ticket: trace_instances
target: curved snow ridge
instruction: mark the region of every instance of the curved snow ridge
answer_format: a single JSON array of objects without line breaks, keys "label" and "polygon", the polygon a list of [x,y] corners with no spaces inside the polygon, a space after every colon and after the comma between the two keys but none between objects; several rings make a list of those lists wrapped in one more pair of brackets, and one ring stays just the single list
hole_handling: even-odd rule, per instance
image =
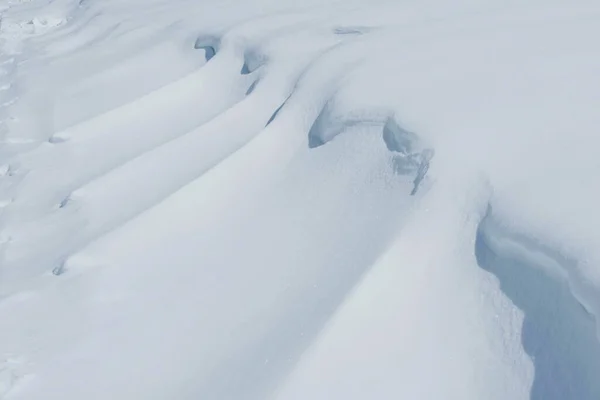
[{"label": "curved snow ridge", "polygon": [[575,255],[566,255],[560,250],[555,249],[546,245],[538,239],[523,234],[512,230],[502,220],[495,217],[491,206],[486,217],[482,222],[480,229],[482,236],[494,252],[501,253],[524,261],[531,265],[537,266],[554,279],[567,281],[572,295],[585,309],[595,322],[598,339],[600,342],[600,321],[598,321],[600,314],[600,289],[585,276],[584,269],[577,265],[586,260],[579,260]]},{"label": "curved snow ridge", "polygon": [[[30,148],[38,145],[54,134],[83,121],[115,109],[183,77],[202,66],[204,62],[198,51],[193,51],[193,42],[176,23],[147,30],[142,37],[135,37],[139,33],[127,31],[118,40],[118,47],[111,42],[87,47],[70,55],[57,56],[51,52],[46,55],[47,48],[45,40],[49,34],[28,40],[28,53],[40,53],[19,64],[19,101],[14,109],[14,121],[10,122],[14,129],[9,140],[30,140]],[[163,57],[172,57],[173,62],[165,66],[161,64]],[[71,22],[65,28],[71,27]],[[30,118],[32,114],[37,118]]]},{"label": "curved snow ridge", "polygon": [[[48,179],[59,180],[53,187],[63,192],[83,183],[125,162],[135,156],[170,140],[209,120],[236,102],[242,99],[249,84],[247,78],[239,77],[240,59],[223,52],[218,57],[196,72],[128,104],[79,124],[54,135],[50,140],[56,145],[44,146],[18,157],[11,161],[15,174],[31,171],[20,185],[19,191],[25,196],[27,190],[37,190],[41,183],[39,179],[46,181]],[[39,168],[50,163],[53,169],[62,173],[49,176],[48,171]],[[148,118],[149,112],[163,116],[158,121]],[[45,197],[56,200],[56,196],[46,192]],[[216,91],[222,92],[223,96],[213,97]],[[123,146],[114,146],[114,142],[121,142]],[[73,169],[73,165],[80,165],[79,169]],[[37,196],[26,196],[33,199]],[[103,157],[95,156],[103,153]]]},{"label": "curved snow ridge", "polygon": [[[146,65],[142,67],[139,63],[158,64],[175,49],[179,53],[177,58],[190,59],[191,65],[200,66],[192,47],[203,48],[207,59],[214,57],[218,51],[233,57],[244,58],[244,64],[239,66],[239,70],[256,69],[264,60],[258,63],[255,59],[261,59],[260,45],[271,36],[290,31],[290,27],[276,26],[274,22],[261,25],[252,20],[241,27],[234,27],[221,32],[198,35],[190,48],[182,49],[172,43],[176,40],[187,47],[189,30],[183,23],[157,22],[157,26],[128,27],[123,29],[123,38],[117,47],[105,43],[95,44],[85,42],[86,48],[69,55],[56,55],[38,68],[44,67],[43,76],[37,69],[34,62],[25,80],[26,86],[32,93],[29,97],[33,105],[38,100],[33,98],[58,96],[57,99],[50,98],[42,112],[52,112],[48,108],[56,108],[54,115],[50,114],[44,124],[46,130],[59,129],[49,140],[57,143],[66,140],[61,136],[67,132],[59,132],[74,122],[81,122],[85,117],[90,118],[112,111],[147,94],[152,88],[158,93],[168,82],[166,78],[158,79],[153,78],[152,74],[163,75],[179,80],[185,72],[192,72],[189,67],[181,72],[182,62],[174,62],[175,66],[153,71]],[[124,95],[106,90],[120,84],[129,87]],[[84,41],[96,36],[88,32],[77,33]],[[146,76],[143,72],[131,77],[136,69],[148,70],[153,73]],[[141,89],[131,93],[132,81],[137,81]],[[102,25],[106,20],[100,12],[96,17]],[[74,73],[64,77],[65,68],[70,70]],[[136,29],[145,34],[136,39]],[[34,42],[45,49],[45,44],[39,40]],[[54,77],[49,85],[46,73]],[[90,29],[91,24],[83,24],[84,29]],[[166,97],[170,93],[165,90],[161,96]],[[62,43],[62,40],[54,40],[49,43]],[[70,99],[74,90],[76,98]],[[62,116],[69,113],[76,117]],[[136,51],[130,51],[130,47],[135,47]],[[160,57],[154,53],[163,53]],[[227,93],[227,88],[223,88],[223,92]],[[156,45],[164,42],[162,47]],[[115,64],[115,59],[121,62]],[[165,72],[171,69],[175,72]],[[81,105],[76,102],[81,99]],[[199,108],[206,108],[199,104]],[[205,91],[211,91],[210,87]]]},{"label": "curved snow ridge", "polygon": [[[168,196],[224,159],[246,143],[265,123],[270,114],[293,89],[299,76],[305,73],[306,64],[310,64],[315,56],[320,57],[339,41],[320,42],[304,49],[300,45],[297,57],[307,61],[291,63],[275,57],[272,64],[262,75],[264,76],[255,92],[233,107],[197,129],[148,151],[75,190],[60,202],[62,219],[54,213],[38,222],[45,226],[74,227],[81,224],[80,234],[66,247],[47,245],[48,251],[43,252],[46,262],[39,264],[48,265],[49,259],[58,264],[53,269],[55,273],[62,273],[65,269],[62,259],[89,241],[115,228]],[[30,241],[39,241],[40,235],[39,231],[28,240],[25,236],[20,238],[20,243],[11,249],[10,255],[18,254],[20,248],[28,248]],[[179,154],[177,162],[173,163],[173,154]],[[243,126],[237,123],[240,119],[247,121]],[[229,135],[219,135],[223,131],[228,131]],[[148,175],[159,179],[147,179]],[[132,181],[139,182],[131,186]]]},{"label": "curved snow ridge", "polygon": [[[526,399],[534,373],[530,360],[522,352],[518,332],[519,318],[502,295],[482,296],[488,280],[477,264],[473,249],[478,226],[485,213],[491,191],[485,179],[448,168],[447,174],[434,176],[428,190],[421,191],[395,241],[354,288],[272,398],[277,399],[342,399],[387,398],[391,392],[401,398],[447,398]],[[436,376],[435,385],[427,384],[428,377]],[[513,327],[517,332],[504,332],[504,327]],[[461,324],[451,323],[460,318]]]},{"label": "curved snow ridge", "polygon": [[392,115],[393,111],[384,109],[373,109],[371,110],[360,107],[358,109],[346,110],[336,104],[336,98],[335,94],[325,105],[315,121],[309,132],[309,145],[311,148],[318,147],[327,143],[349,127],[360,125],[366,125],[383,126],[388,117]]},{"label": "curved snow ridge", "polygon": [[332,140],[342,132],[351,127],[361,125],[382,127],[383,131],[383,138],[389,150],[407,155],[420,152],[428,147],[432,147],[427,138],[413,132],[402,126],[399,116],[403,113],[397,113],[392,106],[378,105],[371,99],[359,97],[349,97],[347,93],[342,92],[345,86],[341,85],[341,93],[334,94],[327,102],[321,111],[310,129],[308,141],[311,148],[322,146]]},{"label": "curved snow ridge", "polygon": [[415,174],[411,195],[415,194],[426,175],[435,152],[432,146],[424,139],[418,135],[401,127],[391,109],[374,109],[365,108],[344,111],[335,106],[330,99],[326,104],[314,122],[308,134],[308,144],[311,149],[324,145],[343,132],[347,131],[356,126],[370,126],[381,129],[383,140],[390,151],[394,152],[394,169],[401,174]]},{"label": "curved snow ridge", "polygon": [[[317,57],[309,62],[300,75],[289,98],[280,112],[276,110],[277,118],[271,121],[265,129],[245,145],[203,173],[200,177],[173,193],[164,201],[100,240],[100,242],[113,243],[114,238],[129,230],[136,232],[140,223],[155,224],[154,218],[173,218],[173,213],[166,211],[171,208],[201,210],[204,203],[209,201],[221,209],[236,197],[233,193],[253,187],[255,192],[277,176],[282,167],[286,165],[297,150],[307,144],[307,134],[309,127],[318,116],[319,110],[350,68],[361,60],[363,56],[353,51],[353,42],[332,43],[331,47],[315,48]],[[59,270],[77,269],[76,264],[79,257],[76,253],[69,258]],[[236,183],[238,174],[242,174],[247,178],[243,184]],[[169,225],[183,227],[188,225],[185,221],[175,224],[171,221]],[[167,230],[155,233],[160,236],[170,236]],[[244,102],[254,101],[254,91]],[[99,244],[93,243],[88,247],[95,248]],[[152,235],[148,235],[148,240],[155,241]],[[192,229],[199,221],[185,229]],[[205,207],[209,210],[212,206],[207,203]],[[94,258],[85,254],[84,259]],[[268,153],[269,157],[259,156]],[[198,215],[198,211],[193,211],[194,215]],[[215,200],[222,197],[222,201]],[[86,260],[85,265],[90,265]],[[261,86],[260,81],[257,90]],[[205,214],[206,210],[200,213]]]},{"label": "curved snow ridge", "polygon": [[[69,193],[86,182],[124,164],[138,155],[158,147],[209,120],[237,102],[243,99],[251,78],[239,74],[243,61],[228,51],[221,51],[219,56],[198,71],[128,104],[83,122],[53,136],[50,142],[10,160],[10,190],[13,200],[3,211],[4,233],[12,238],[10,244],[5,247],[4,260],[12,266],[3,270],[3,293],[11,282],[21,281],[32,273],[38,273],[65,257],[65,251],[60,244],[61,240],[69,240],[63,236],[59,241],[53,233],[58,227],[72,232],[85,223],[87,217],[76,210],[63,211],[69,200]],[[27,250],[33,243],[39,244],[40,254]],[[19,268],[18,265],[32,265],[40,266],[35,271]],[[162,114],[162,118],[155,120],[147,118],[148,113]],[[81,245],[86,235],[73,241],[72,245]],[[214,92],[219,92],[220,96],[214,97]]]},{"label": "curved snow ridge", "polygon": [[[144,36],[144,40],[130,39],[128,33],[121,41],[134,41],[131,46],[135,49],[120,55],[118,50],[111,51],[97,46],[85,52],[85,56],[78,51],[77,57],[62,57],[44,69],[47,74],[55,77],[48,92],[53,94],[52,126],[48,130],[60,131],[94,117],[120,107],[189,75],[203,66],[206,62],[202,53],[192,50],[193,38],[178,26],[170,26]],[[33,77],[27,81],[29,86],[44,87],[44,82],[40,78],[38,83]],[[63,72],[64,68],[68,68],[72,71],[67,78]],[[161,64],[164,59],[172,60],[167,65]],[[114,90],[115,87],[127,87],[122,90]]]},{"label": "curved snow ridge", "polygon": [[[49,140],[52,143],[60,143],[70,140],[75,141],[98,136],[98,140],[112,141],[112,136],[100,134],[93,129],[88,129],[93,124],[102,126],[105,122],[110,124],[115,122],[126,126],[131,130],[135,129],[126,121],[120,123],[121,115],[127,115],[132,122],[145,120],[135,114],[136,109],[145,112],[149,108],[159,109],[159,105],[153,105],[187,87],[187,93],[198,92],[214,92],[227,93],[231,90],[225,85],[219,88],[219,82],[233,82],[228,86],[235,87],[235,81],[248,82],[242,77],[236,76],[254,62],[244,59],[244,64],[239,66],[236,60],[243,59],[250,51],[251,57],[256,57],[264,62],[266,55],[261,49],[269,35],[278,34],[279,47],[283,40],[289,40],[285,33],[297,34],[297,30],[287,27],[277,30],[278,25],[269,29],[255,26],[253,20],[243,29],[233,29],[224,34],[223,38],[203,35],[197,39],[196,47],[203,47],[200,43],[210,43],[209,47],[216,53],[218,49],[220,57],[197,71],[167,86],[160,88],[149,94],[108,112],[95,116],[89,120],[54,134]],[[190,103],[203,110],[205,114],[209,114],[210,107],[219,102],[212,101],[205,106],[192,101],[186,102],[187,98],[182,98],[181,94],[177,97],[181,103]],[[215,79],[215,77],[227,76],[227,71],[232,68],[237,69],[236,74],[232,74],[231,79]],[[330,40],[316,44],[315,49],[325,46]],[[20,161],[15,159],[13,170],[17,171]],[[196,88],[189,84],[196,82],[204,86]],[[108,131],[113,132],[115,127],[105,126]],[[210,74],[216,74],[210,77],[200,78]],[[34,153],[30,158],[39,158]],[[23,158],[27,159],[30,154],[25,154]],[[212,112],[213,117],[219,112]],[[300,31],[305,28],[299,26]],[[254,65],[253,70],[259,67]],[[209,97],[203,96],[203,100]],[[85,132],[85,136],[79,132]]]},{"label": "curved snow ridge", "polygon": [[547,245],[543,242],[514,230],[490,208],[479,227],[475,250],[479,266],[497,277],[502,291],[524,314],[521,336],[522,346],[534,363],[535,374],[530,393],[531,399],[572,399],[594,400],[600,396],[600,383],[597,378],[600,373],[600,344],[598,332],[598,289],[580,273],[579,261]]},{"label": "curved snow ridge", "polygon": [[[84,230],[93,232],[94,238],[113,229],[158,203],[225,160],[245,145],[262,130],[274,110],[281,106],[290,95],[305,67],[304,63],[279,63],[275,62],[268,65],[262,75],[264,76],[255,90],[243,100],[205,124],[190,132],[133,159],[121,166],[73,191],[68,197],[67,208],[71,204],[77,208],[77,214],[84,215],[87,222]],[[62,272],[72,268],[73,262],[68,261],[69,268],[62,266],[55,271]],[[309,52],[300,52],[299,55],[311,60]],[[312,48],[310,52],[317,53],[320,48]],[[173,154],[177,154],[177,161],[173,162]],[[132,181],[139,182],[134,186],[130,185]],[[157,179],[145,179],[150,176]]]},{"label": "curved snow ridge", "polygon": [[[272,32],[253,29],[253,25],[248,23],[246,34],[243,29],[231,30],[223,37],[229,38],[223,48],[219,41],[217,57],[198,72],[219,70],[227,61],[248,54],[243,48],[253,42],[262,44],[252,47],[254,52],[263,51],[271,54],[273,65],[261,73],[263,77],[256,85],[260,90],[194,131],[165,141],[131,159],[132,153],[121,156],[122,161],[111,161],[104,157],[96,161],[111,162],[101,169],[92,162],[86,161],[86,168],[74,170],[69,167],[86,157],[86,148],[97,154],[101,141],[109,144],[113,137],[104,133],[95,135],[89,128],[92,121],[96,121],[99,128],[114,120],[110,114],[121,113],[127,117],[121,124],[125,129],[142,131],[131,124],[140,123],[121,107],[54,135],[51,140],[57,148],[45,146],[24,156],[25,161],[30,158],[39,165],[30,166],[33,176],[18,168],[18,160],[10,167],[17,170],[13,179],[16,192],[22,197],[29,191],[40,187],[41,179],[60,179],[61,183],[53,186],[56,192],[46,191],[41,195],[29,197],[36,203],[22,201],[11,208],[12,215],[22,215],[24,208],[43,216],[43,201],[59,210],[28,225],[17,218],[14,222],[22,224],[18,229],[9,229],[13,242],[7,252],[8,259],[22,263],[30,262],[25,250],[46,235],[52,236],[52,240],[46,240],[35,258],[44,262],[35,262],[41,267],[56,264],[52,269],[56,273],[63,273],[65,264],[62,260],[83,245],[117,227],[169,195],[235,151],[251,138],[258,129],[249,121],[256,120],[258,125],[268,125],[277,113],[273,113],[269,121],[251,108],[259,106],[263,110],[275,109],[293,91],[298,79],[313,68],[316,60],[328,56],[329,51],[335,51],[342,42],[334,37],[312,43],[306,41],[296,49],[298,56],[303,62],[290,62],[289,57],[278,56],[278,47],[286,45],[286,35],[315,36],[301,24],[293,30],[288,27],[274,40],[262,40],[261,35],[267,38]],[[54,245],[58,240],[51,230],[35,229],[35,224],[70,231],[80,226],[80,234],[70,241],[68,247]],[[64,173],[46,169],[40,170],[41,155],[54,159],[59,151],[63,152]],[[236,112],[247,122],[242,129],[233,126],[227,128]],[[141,99],[152,98],[161,99],[169,88],[165,87]],[[187,162],[172,163],[173,153],[188,154]],[[218,130],[232,129],[239,132],[239,140],[236,135],[218,136]],[[286,88],[280,98],[273,89],[278,79]],[[163,177],[168,179],[159,179],[165,188],[156,188],[156,181],[146,179],[147,176]],[[202,152],[207,154],[202,163],[197,161]],[[85,132],[86,136],[75,135],[78,131]],[[143,182],[132,187],[131,181]],[[92,177],[92,182],[78,186]],[[107,148],[112,157],[119,156]],[[137,106],[142,112],[147,107]],[[238,70],[239,78],[245,74]],[[125,107],[133,107],[137,101]],[[70,154],[78,156],[70,160]]]},{"label": "curved snow ridge", "polygon": [[[183,97],[177,101],[189,106],[193,104],[192,100],[197,100],[189,97],[194,91],[203,92],[203,96],[196,95],[202,98],[220,91],[226,95],[222,98],[228,99],[228,95],[238,89],[240,81],[233,72],[242,60],[227,48],[219,52],[218,57],[192,73],[178,80],[147,95],[135,100],[123,107],[118,108],[109,112],[124,114],[130,113],[138,110],[147,111],[147,109],[164,112],[162,109],[165,105],[165,101],[159,98],[172,96],[177,94]],[[88,136],[100,136],[97,132],[81,134],[76,131],[84,131],[83,127],[66,128],[67,129],[52,136],[51,140],[64,141],[71,139],[82,140]],[[202,107],[197,103],[196,106],[210,117],[219,113],[222,109],[218,108],[204,111],[210,104],[221,103],[216,101],[220,96],[210,103],[204,100],[207,104]],[[90,122],[98,119],[103,122],[115,117],[111,115],[102,114],[91,119]]]},{"label": "curved snow ridge", "polygon": [[[113,397],[126,390],[132,396],[142,398],[159,393],[165,398],[174,393],[164,389],[161,378],[167,370],[179,377],[173,390],[178,394],[188,389],[186,382],[192,382],[189,397],[265,399],[270,390],[286,373],[355,280],[380,252],[398,226],[413,199],[406,196],[410,188],[409,182],[394,175],[387,163],[387,150],[378,136],[366,131],[364,135],[346,135],[331,146],[317,150],[301,149],[286,172],[286,178],[258,197],[259,209],[241,211],[255,196],[255,189],[246,192],[241,188],[229,209],[207,228],[206,233],[164,237],[158,247],[148,246],[144,251],[148,255],[179,243],[186,247],[195,242],[196,255],[149,263],[145,261],[124,265],[118,255],[108,264],[84,274],[67,274],[54,281],[60,290],[84,284],[94,319],[103,329],[80,338],[77,345],[63,352],[50,343],[48,351],[55,356],[38,368],[38,384],[23,393],[32,397],[67,394],[87,398],[91,395]],[[75,370],[91,379],[104,382],[99,391],[86,378],[86,384],[73,387],[51,377]],[[117,366],[125,359],[148,359],[144,367],[127,374],[127,382],[149,381],[147,385],[127,384]],[[96,361],[77,366],[76,358],[89,345],[99,348],[110,347],[111,351],[97,354]],[[97,257],[77,260],[91,267],[102,261]],[[156,313],[167,311],[166,319],[156,320]],[[210,312],[215,304],[222,306],[221,313]],[[66,312],[78,304],[65,304],[62,308]],[[131,340],[141,332],[146,331],[142,340]],[[295,229],[289,235],[281,235],[281,230]],[[230,262],[240,255],[245,262]],[[143,294],[149,290],[154,294],[149,299]],[[132,318],[140,323],[127,327]],[[171,208],[172,221],[179,219]],[[228,234],[226,226],[237,227]],[[161,362],[152,362],[159,353]],[[183,344],[187,351],[176,350]],[[222,302],[224,293],[230,300]],[[62,311],[51,306],[53,313]],[[235,247],[235,252],[222,250]],[[69,339],[62,338],[59,346]]]}]

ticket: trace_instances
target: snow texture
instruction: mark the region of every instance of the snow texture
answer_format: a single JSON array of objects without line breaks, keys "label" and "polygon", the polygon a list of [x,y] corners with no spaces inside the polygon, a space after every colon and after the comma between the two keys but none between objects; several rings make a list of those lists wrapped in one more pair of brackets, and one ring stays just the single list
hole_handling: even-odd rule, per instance
[{"label": "snow texture", "polygon": [[600,111],[600,3],[595,0],[474,1],[408,0],[210,0],[0,0],[0,400],[148,400],[193,399],[288,400],[301,399],[596,400],[600,398],[600,188]]}]

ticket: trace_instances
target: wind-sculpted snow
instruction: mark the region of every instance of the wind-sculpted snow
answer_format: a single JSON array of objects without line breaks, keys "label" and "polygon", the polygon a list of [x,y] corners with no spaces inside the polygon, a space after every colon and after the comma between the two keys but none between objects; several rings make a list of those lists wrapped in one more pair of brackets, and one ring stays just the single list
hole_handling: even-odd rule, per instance
[{"label": "wind-sculpted snow", "polygon": [[258,1],[124,0],[3,0],[0,7],[0,399],[278,399],[598,399],[600,395],[600,243],[598,131],[600,124],[600,58],[595,50],[600,32],[600,6],[594,1],[471,2],[364,0]]},{"label": "wind-sculpted snow", "polygon": [[[597,291],[590,288],[582,277],[576,275],[578,261],[570,259],[559,252],[525,236],[512,234],[495,218],[491,209],[480,225],[476,245],[476,254],[480,266],[498,276],[502,290],[524,313],[522,340],[524,349],[532,358],[536,371],[531,393],[531,399],[597,398],[600,394],[600,344],[597,333],[598,299]],[[558,373],[562,378],[556,379]]]}]

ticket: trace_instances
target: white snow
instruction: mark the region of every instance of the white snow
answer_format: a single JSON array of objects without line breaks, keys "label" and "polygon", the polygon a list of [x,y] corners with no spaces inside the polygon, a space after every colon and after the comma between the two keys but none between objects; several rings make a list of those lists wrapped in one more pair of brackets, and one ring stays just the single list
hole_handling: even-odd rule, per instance
[{"label": "white snow", "polygon": [[295,2],[284,0],[0,0],[0,400],[177,399],[470,399],[595,400],[600,398],[600,283],[600,159],[598,155],[600,116],[600,3],[591,0],[557,1],[326,0]]}]

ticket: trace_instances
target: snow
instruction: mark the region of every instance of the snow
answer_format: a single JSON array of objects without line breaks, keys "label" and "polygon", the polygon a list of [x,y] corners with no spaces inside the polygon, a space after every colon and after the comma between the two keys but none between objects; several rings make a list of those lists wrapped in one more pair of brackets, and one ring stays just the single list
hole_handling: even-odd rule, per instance
[{"label": "snow", "polygon": [[600,244],[598,130],[600,123],[600,57],[596,38],[600,36],[600,3],[590,0],[510,1],[372,0],[320,1],[64,0],[0,0],[0,399],[398,399],[600,399]]}]

